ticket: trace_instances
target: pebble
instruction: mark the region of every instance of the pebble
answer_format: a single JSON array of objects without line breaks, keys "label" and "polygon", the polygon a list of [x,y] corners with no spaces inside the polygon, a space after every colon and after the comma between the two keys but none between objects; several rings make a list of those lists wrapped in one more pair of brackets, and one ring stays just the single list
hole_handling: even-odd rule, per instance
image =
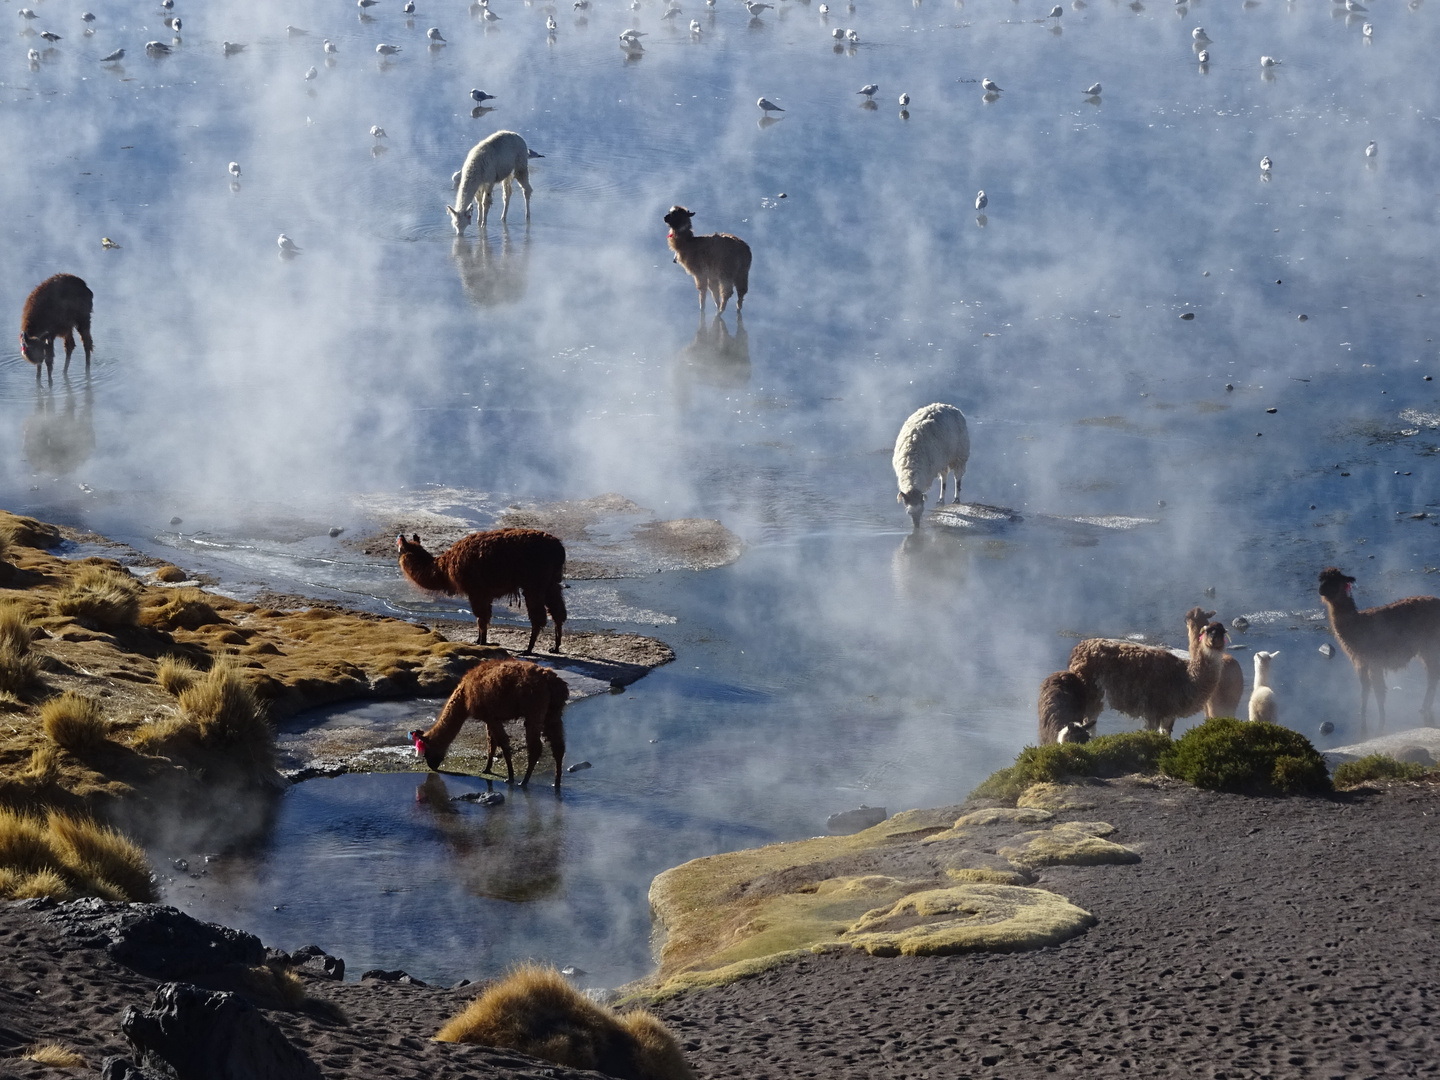
[{"label": "pebble", "polygon": [[1240,633],[1245,633],[1248,629],[1250,625],[1247,619],[1243,616],[1237,616],[1232,622],[1232,627]]},{"label": "pebble", "polygon": [[566,771],[570,773],[574,773],[583,770],[589,769],[593,767],[591,763],[587,760],[584,760],[568,767]]},{"label": "pebble", "polygon": [[1303,313],[1297,316],[1297,321],[1302,321],[1300,322],[1308,321],[1308,315]]},{"label": "pebble", "polygon": [[1227,383],[1225,387],[1227,392],[1233,392],[1234,388],[1233,384]]},{"label": "pebble", "polygon": [[182,858],[174,860],[172,865],[175,870],[182,872],[188,871],[189,867],[188,861]]},{"label": "pebble", "polygon": [[1187,312],[1179,316],[1180,319],[1188,321],[1195,319],[1195,314],[1192,312]]},{"label": "pebble", "polygon": [[1276,408],[1272,407],[1265,410],[1267,414],[1276,414],[1279,410]]},{"label": "pebble", "polygon": [[1325,643],[1320,646],[1318,651],[1327,658],[1332,658],[1336,652],[1334,648],[1330,643]]},{"label": "pebble", "polygon": [[568,978],[576,978],[586,976],[588,972],[574,965],[569,965],[561,969],[561,974]]},{"label": "pebble", "polygon": [[332,538],[337,537],[343,533],[343,528],[339,527],[331,527],[328,531],[328,535]]},{"label": "pebble", "polygon": [[1319,733],[1323,736],[1327,736],[1333,733],[1334,729],[1334,724],[1328,720],[1320,724],[1319,729]]},{"label": "pebble", "polygon": [[482,806],[497,806],[503,804],[505,798],[503,793],[495,791],[480,792],[476,791],[456,796],[451,801],[461,801],[472,802]]},{"label": "pebble", "polygon": [[182,519],[177,516],[171,518],[169,524],[173,527],[182,524]]}]

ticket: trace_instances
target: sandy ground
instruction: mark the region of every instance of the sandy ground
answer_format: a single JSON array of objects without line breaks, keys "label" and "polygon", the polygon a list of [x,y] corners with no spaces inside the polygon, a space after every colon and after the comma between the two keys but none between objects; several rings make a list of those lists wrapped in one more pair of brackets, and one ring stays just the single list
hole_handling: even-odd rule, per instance
[{"label": "sandy ground", "polygon": [[[1432,871],[1440,854],[1440,786],[1397,784],[1333,799],[1264,800],[1202,792],[1174,782],[1130,780],[1085,790],[1094,810],[1143,856],[1137,865],[1047,868],[1040,882],[1096,914],[1098,926],[1062,945],[1027,954],[878,959],[856,952],[821,954],[721,988],[687,993],[658,1006],[700,1077],[1029,1077],[1041,1075],[1239,1077],[1398,1077],[1440,1073],[1440,1043],[1430,1017],[1440,950],[1440,878]],[[63,1074],[11,1058],[25,1044],[51,1038],[77,1048],[95,1070],[104,1054],[125,1051],[117,1023],[127,1004],[147,1004],[157,983],[118,965],[105,952],[76,947],[24,906],[0,903],[0,1076],[57,1077]],[[432,1044],[428,1036],[475,991],[455,988],[309,980],[311,994],[340,1004],[353,1022],[345,1027],[287,1011],[268,1014],[332,1077],[540,1077],[545,1067],[505,1052]]]}]

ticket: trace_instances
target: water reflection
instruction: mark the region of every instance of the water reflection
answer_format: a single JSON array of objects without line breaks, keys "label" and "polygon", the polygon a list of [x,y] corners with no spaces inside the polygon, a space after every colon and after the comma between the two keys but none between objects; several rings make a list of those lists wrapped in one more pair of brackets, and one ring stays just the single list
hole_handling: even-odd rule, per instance
[{"label": "water reflection", "polygon": [[[542,805],[541,797],[522,797],[508,801],[503,810],[468,806],[457,808],[441,775],[431,772],[416,790],[416,802],[432,812],[434,823],[453,859],[451,873],[472,896],[512,902],[536,901],[557,893],[562,885],[561,856],[564,845],[564,816],[558,791],[551,807]],[[513,793],[515,789],[501,785],[500,791]],[[487,791],[495,791],[495,785],[487,780]]]},{"label": "water reflection", "polygon": [[25,459],[36,472],[55,477],[67,475],[89,460],[96,448],[93,420],[93,388],[88,372],[83,381],[78,403],[74,386],[68,377],[62,377],[63,399],[57,410],[56,393],[53,387],[37,387],[34,411],[24,424],[23,437]]},{"label": "water reflection", "polygon": [[675,371],[677,389],[682,406],[688,408],[692,386],[699,385],[722,389],[735,389],[747,385],[751,381],[752,371],[748,337],[742,314],[737,312],[735,334],[731,334],[723,316],[718,314],[708,321],[705,315],[701,314],[694,338],[678,353]]},{"label": "water reflection", "polygon": [[508,226],[502,224],[499,255],[494,254],[488,234],[480,234],[474,243],[462,235],[454,239],[451,251],[466,296],[475,306],[488,307],[513,303],[524,297],[527,284],[530,242],[527,235],[518,241],[513,241]]}]

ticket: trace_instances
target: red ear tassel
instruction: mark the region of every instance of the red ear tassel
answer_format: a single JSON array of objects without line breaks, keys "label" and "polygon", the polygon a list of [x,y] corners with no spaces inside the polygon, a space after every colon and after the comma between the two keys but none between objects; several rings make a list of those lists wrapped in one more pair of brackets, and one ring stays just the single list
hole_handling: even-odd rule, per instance
[{"label": "red ear tassel", "polygon": [[409,733],[414,745],[417,756],[421,757],[425,757],[426,753],[426,743],[422,732],[417,729]]}]

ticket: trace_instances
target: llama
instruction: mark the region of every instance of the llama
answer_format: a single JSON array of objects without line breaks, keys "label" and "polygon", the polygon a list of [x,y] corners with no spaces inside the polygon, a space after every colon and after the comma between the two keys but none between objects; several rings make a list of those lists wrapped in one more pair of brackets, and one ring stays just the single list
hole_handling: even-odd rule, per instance
[{"label": "llama", "polygon": [[472,202],[480,204],[480,229],[486,228],[495,183],[501,183],[503,196],[502,223],[507,220],[513,180],[519,183],[524,196],[526,220],[530,220],[530,202],[532,191],[528,175],[529,149],[523,137],[513,131],[498,131],[472,147],[461,169],[457,207],[446,206],[456,234],[461,236],[473,219]]},{"label": "llama", "polygon": [[1257,651],[1254,656],[1255,671],[1253,688],[1249,703],[1249,718],[1251,722],[1260,722],[1275,723],[1277,719],[1277,708],[1275,696],[1268,683],[1271,660],[1280,652]]},{"label": "llama", "polygon": [[[1222,624],[1211,622],[1199,632],[1197,654],[1186,661],[1164,648],[1106,639],[1087,639],[1077,644],[1071,652],[1069,670],[1079,676],[1086,689],[1085,723],[1090,727],[1107,704],[1120,713],[1143,720],[1146,728],[1172,734],[1175,721],[1199,712],[1216,688],[1222,664],[1225,630]],[[1186,614],[1187,625],[1204,622],[1208,614],[1198,606]]]},{"label": "llama", "polygon": [[1080,677],[1070,670],[1050,674],[1041,684],[1038,703],[1040,745],[1055,743],[1085,743],[1091,736],[1092,730],[1086,723],[1084,714],[1088,688]]},{"label": "llama", "polygon": [[562,711],[570,693],[567,683],[551,669],[526,661],[506,659],[479,662],[466,673],[430,728],[408,733],[418,755],[424,758],[430,769],[437,770],[466,720],[473,717],[485,723],[489,741],[489,752],[484,771],[489,773],[498,746],[507,767],[507,783],[514,783],[510,741],[504,727],[507,720],[523,718],[528,766],[520,786],[527,786],[542,751],[542,736],[549,742],[555,765],[554,788],[560,788],[565,744]]},{"label": "llama", "polygon": [[707,289],[713,296],[720,314],[724,312],[732,291],[736,296],[737,312],[741,310],[748,287],[748,277],[752,259],[751,250],[746,242],[732,235],[720,233],[698,236],[693,233],[691,222],[694,214],[683,206],[673,206],[663,219],[670,228],[668,244],[680,265],[695,280],[702,316],[705,309]]},{"label": "llama", "polygon": [[1417,654],[1425,667],[1428,683],[1421,714],[1427,726],[1434,726],[1433,703],[1440,674],[1440,598],[1426,596],[1408,597],[1383,606],[1358,610],[1350,592],[1355,579],[1330,566],[1319,574],[1319,592],[1329,615],[1331,630],[1353,665],[1361,683],[1361,735],[1367,733],[1367,705],[1370,692],[1375,694],[1380,732],[1385,730],[1385,671],[1403,669]]},{"label": "llama", "polygon": [[45,367],[48,376],[53,382],[54,338],[63,337],[65,348],[65,363],[63,371],[67,371],[75,345],[74,331],[78,329],[85,351],[86,367],[88,371],[94,346],[90,331],[94,295],[82,279],[72,274],[61,273],[49,277],[32,291],[23,306],[21,335],[22,353],[36,368],[38,383],[41,365]]},{"label": "llama", "polygon": [[[1205,703],[1204,714],[1207,719],[1218,716],[1229,717],[1238,717],[1238,708],[1243,692],[1243,668],[1237,659],[1229,653],[1224,653],[1220,675],[1215,691]],[[1189,651],[1186,655],[1192,657],[1196,655],[1199,645],[1199,636],[1205,624],[1216,612],[1205,612],[1203,620],[1198,619],[1187,623]]]},{"label": "llama", "polygon": [[896,440],[892,461],[899,488],[897,501],[906,507],[915,529],[919,528],[927,493],[937,473],[941,481],[940,504],[944,502],[946,473],[953,473],[953,499],[957,502],[970,450],[967,421],[959,409],[949,404],[935,403],[917,410],[905,421]]},{"label": "llama", "polygon": [[522,593],[532,630],[526,653],[533,653],[538,635],[545,625],[547,612],[555,621],[554,652],[561,651],[563,625],[567,617],[562,582],[566,554],[560,539],[539,530],[512,528],[468,534],[436,558],[422,548],[418,534],[408,541],[402,536],[397,537],[400,567],[405,577],[422,589],[449,595],[466,594],[478,624],[477,644],[487,645],[492,600],[507,596],[513,605]]}]

